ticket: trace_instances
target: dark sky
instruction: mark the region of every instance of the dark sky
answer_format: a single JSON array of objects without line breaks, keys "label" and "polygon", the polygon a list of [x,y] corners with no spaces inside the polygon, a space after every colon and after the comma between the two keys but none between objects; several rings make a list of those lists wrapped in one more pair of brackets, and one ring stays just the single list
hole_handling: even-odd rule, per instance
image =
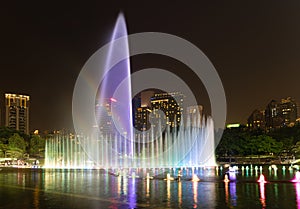
[{"label": "dark sky", "polygon": [[[100,1],[96,3],[84,1],[80,3],[60,1],[19,1],[6,1],[0,8],[0,25],[1,29],[0,38],[0,80],[1,108],[3,113],[3,100],[5,92],[22,93],[31,95],[31,129],[51,129],[72,128],[71,108],[73,88],[77,77],[84,64],[91,55],[103,45],[108,42],[119,12],[123,11],[125,15],[129,33],[146,32],[162,32],[177,35],[191,42],[201,49],[212,62],[219,74],[224,86],[228,105],[228,113],[227,122],[245,122],[247,118],[255,108],[264,108],[270,100],[291,96],[300,101],[299,87],[300,69],[300,1],[250,1],[246,3],[241,1],[199,1],[195,4],[178,1],[166,1],[158,3],[151,1],[131,1],[119,3],[115,1]],[[146,67],[163,67],[177,72],[177,68],[185,68],[182,64],[170,59],[158,56],[146,57],[138,56],[132,59],[132,70],[136,71]],[[198,90],[199,82],[192,79],[187,71],[184,78],[195,91],[200,102],[209,110],[207,96],[204,90]]]}]

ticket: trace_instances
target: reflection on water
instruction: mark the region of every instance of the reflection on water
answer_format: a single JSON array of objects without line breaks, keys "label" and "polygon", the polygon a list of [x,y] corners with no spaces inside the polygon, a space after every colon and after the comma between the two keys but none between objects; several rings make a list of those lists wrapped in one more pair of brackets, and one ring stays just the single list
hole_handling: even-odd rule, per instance
[{"label": "reflection on water", "polygon": [[297,208],[300,209],[300,183],[298,182],[296,183],[294,183],[296,194],[296,196]]},{"label": "reflection on water", "polygon": [[117,191],[119,197],[121,193],[121,183],[122,179],[121,176],[118,176],[117,179]]},{"label": "reflection on water", "polygon": [[[193,182],[188,179],[183,179],[179,182],[175,181],[165,181],[162,179],[152,179],[130,178],[119,176],[114,176],[99,170],[73,170],[11,169],[3,168],[0,172],[0,196],[5,198],[1,199],[0,208],[23,208],[27,209],[32,208],[38,209],[39,208],[236,208],[246,208],[254,204],[263,208],[268,208],[272,207],[281,208],[300,208],[300,183],[293,183],[289,181],[296,174],[279,169],[275,172],[269,171],[268,167],[264,167],[261,172],[260,167],[254,168],[251,176],[250,165],[247,170],[229,174],[230,182],[223,182],[225,171],[203,170],[195,169],[194,171],[200,178],[201,182]],[[257,183],[258,176],[263,173],[269,183],[265,184]],[[173,171],[172,176],[177,174]],[[190,171],[186,170],[185,172],[193,173]],[[17,199],[21,201],[14,201]]]},{"label": "reflection on water", "polygon": [[262,182],[260,184],[259,182],[260,194],[260,199],[262,207],[265,208],[266,207],[266,203],[265,190],[265,184],[266,183]]},{"label": "reflection on water", "polygon": [[128,178],[123,178],[122,176],[122,189],[121,194],[127,195],[127,190],[128,182]]},{"label": "reflection on water", "polygon": [[149,197],[150,195],[150,181],[149,177],[146,181],[146,197]]},{"label": "reflection on water", "polygon": [[182,181],[178,182],[178,201],[180,208],[182,205],[182,182],[180,182]]},{"label": "reflection on water", "polygon": [[165,181],[167,182],[167,201],[168,199],[167,204],[168,202],[167,206],[170,207],[171,206],[170,202],[171,204],[171,194],[170,187],[171,181],[169,180]]},{"label": "reflection on water", "polygon": [[132,183],[128,184],[129,192],[128,196],[129,202],[128,200],[129,204],[129,208],[136,208],[137,197],[136,192],[136,180],[137,179],[133,178],[132,177],[131,182]]},{"label": "reflection on water", "polygon": [[227,206],[229,202],[229,194],[228,189],[229,191],[228,186],[229,183],[228,182],[224,182],[225,186],[225,201]]},{"label": "reflection on water", "polygon": [[236,182],[230,182],[230,189],[231,203],[233,206],[237,206],[237,202],[236,187]]},{"label": "reflection on water", "polygon": [[[237,196],[236,192],[237,194],[236,187],[236,182],[224,182],[225,188],[225,199],[226,205],[232,206],[236,207],[237,205]],[[230,203],[229,201],[230,198]]]},{"label": "reflection on water", "polygon": [[197,199],[198,195],[198,182],[193,182],[193,189],[194,199],[193,197],[194,203],[194,208],[197,208],[197,203],[198,203]]},{"label": "reflection on water", "polygon": [[33,193],[33,199],[34,197],[33,204],[35,209],[38,209],[39,207],[39,189],[36,187]]}]

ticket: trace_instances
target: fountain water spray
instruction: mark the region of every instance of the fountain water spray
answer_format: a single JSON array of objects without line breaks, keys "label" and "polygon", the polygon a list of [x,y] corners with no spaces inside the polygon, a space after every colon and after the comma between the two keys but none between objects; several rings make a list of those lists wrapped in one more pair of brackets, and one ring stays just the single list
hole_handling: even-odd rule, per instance
[{"label": "fountain water spray", "polygon": [[262,173],[257,181],[259,183],[267,183],[266,179],[265,181],[265,177]]},{"label": "fountain water spray", "polygon": [[300,181],[300,171],[298,171],[295,173],[295,177],[290,181],[292,182],[299,183]]},{"label": "fountain water spray", "polygon": [[[118,171],[122,169],[127,173],[142,167],[144,174],[146,170],[153,169],[149,172],[153,175],[156,169],[166,169],[187,167],[203,167],[216,166],[214,150],[219,141],[215,142],[214,120],[210,117],[206,118],[199,113],[181,120],[181,123],[172,129],[168,127],[163,131],[163,121],[151,125],[151,129],[147,132],[134,132],[132,120],[132,100],[131,78],[129,57],[135,54],[139,54],[137,46],[149,43],[140,40],[159,36],[152,33],[147,33],[141,37],[133,35],[137,43],[130,41],[133,49],[129,50],[128,38],[124,16],[121,14],[118,18],[112,37],[112,43],[105,45],[103,49],[93,55],[85,65],[76,82],[73,95],[73,119],[76,132],[75,137],[57,135],[47,141],[46,146],[46,159],[45,167],[58,168],[95,168],[112,169]],[[226,101],[223,87],[215,70],[207,58],[201,54],[200,59],[205,65],[203,69],[203,75],[211,75],[210,80],[200,75],[202,81],[206,87],[211,100],[212,110],[212,115],[222,120],[217,120],[219,127],[224,127],[226,112]],[[190,65],[191,56],[198,57],[199,51],[192,51],[196,48],[188,42],[183,42],[188,46],[184,49],[191,49],[188,59],[184,57],[178,57]],[[161,44],[155,44],[158,48],[166,42],[176,41],[182,45],[182,39],[178,39],[173,36],[159,35]],[[156,70],[151,70],[144,83],[150,80],[156,80],[162,77],[162,71]],[[155,53],[151,44],[144,47],[150,47],[142,53]],[[167,55],[165,48],[158,54]],[[151,79],[154,72],[161,73]],[[167,52],[172,54],[178,50]],[[191,64],[191,68],[199,65]],[[140,80],[146,76],[139,76]],[[220,139],[220,133],[217,138]]]}]

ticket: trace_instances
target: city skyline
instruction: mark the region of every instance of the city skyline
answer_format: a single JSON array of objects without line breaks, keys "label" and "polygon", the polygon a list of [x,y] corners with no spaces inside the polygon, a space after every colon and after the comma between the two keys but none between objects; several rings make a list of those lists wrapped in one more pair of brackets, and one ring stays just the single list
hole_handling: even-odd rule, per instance
[{"label": "city skyline", "polygon": [[[162,32],[176,35],[190,41],[205,53],[217,70],[224,86],[227,100],[227,123],[241,122],[246,123],[247,119],[254,109],[264,108],[273,99],[277,100],[290,96],[300,101],[297,85],[297,79],[300,75],[299,69],[299,53],[300,46],[297,41],[300,34],[299,15],[300,2],[284,3],[278,1],[266,2],[262,3],[257,1],[246,5],[235,1],[230,3],[213,3],[201,2],[197,4],[163,3],[157,5],[129,3],[125,4],[108,5],[104,8],[101,4],[52,4],[44,6],[28,2],[24,3],[6,3],[1,14],[1,22],[4,30],[1,36],[1,63],[0,94],[7,92],[14,92],[28,94],[31,98],[31,126],[35,129],[51,129],[72,128],[72,117],[71,112],[73,88],[77,77],[83,65],[93,53],[109,41],[109,35],[119,12],[123,11],[127,20],[129,34],[148,31]],[[161,56],[150,56],[146,55],[133,57],[131,61],[132,73],[147,67],[157,67],[170,70],[185,80],[197,96],[198,101],[209,113],[210,109],[208,97],[204,87],[199,80],[195,79],[187,67],[178,61]],[[4,103],[4,96],[1,96],[0,105]],[[4,112],[3,105],[0,112]]]}]

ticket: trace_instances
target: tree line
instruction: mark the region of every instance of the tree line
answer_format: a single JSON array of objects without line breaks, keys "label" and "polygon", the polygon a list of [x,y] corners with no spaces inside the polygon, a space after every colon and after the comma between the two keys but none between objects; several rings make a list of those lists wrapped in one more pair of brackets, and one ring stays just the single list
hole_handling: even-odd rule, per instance
[{"label": "tree line", "polygon": [[21,159],[27,157],[25,156],[38,157],[42,157],[44,153],[45,145],[45,139],[41,137],[38,135],[27,135],[21,132],[11,129],[7,127],[0,127],[0,158],[16,158]]},{"label": "tree line", "polygon": [[238,128],[231,128],[225,129],[221,140],[216,149],[216,153],[218,157],[231,156],[245,156],[262,155],[285,156],[291,156],[300,157],[300,125],[296,124],[295,126],[291,127],[284,127],[271,131],[267,132],[263,130],[250,130],[246,127],[242,126]]}]

